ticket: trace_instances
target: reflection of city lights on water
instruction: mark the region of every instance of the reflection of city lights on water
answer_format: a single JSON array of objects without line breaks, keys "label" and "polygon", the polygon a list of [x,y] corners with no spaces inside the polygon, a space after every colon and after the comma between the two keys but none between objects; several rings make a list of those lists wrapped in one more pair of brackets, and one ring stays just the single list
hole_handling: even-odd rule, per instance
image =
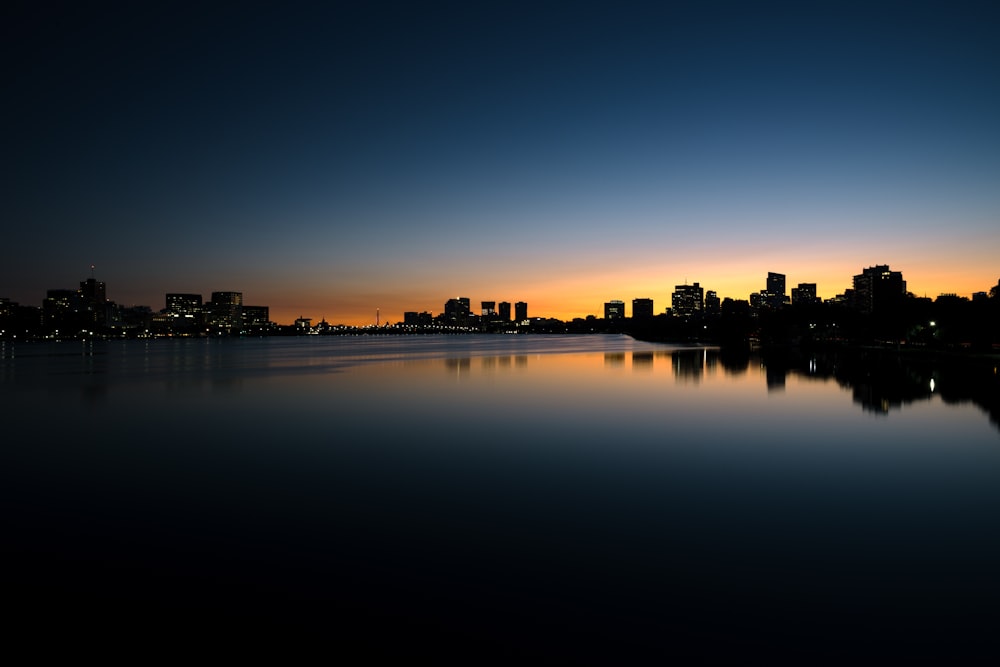
[{"label": "reflection of city lights on water", "polygon": [[811,373],[815,373],[816,371],[816,360],[814,359],[810,359],[809,366],[809,372]]},{"label": "reflection of city lights on water", "polygon": [[935,388],[935,380],[932,377],[929,384],[931,393],[932,392],[934,392]]}]

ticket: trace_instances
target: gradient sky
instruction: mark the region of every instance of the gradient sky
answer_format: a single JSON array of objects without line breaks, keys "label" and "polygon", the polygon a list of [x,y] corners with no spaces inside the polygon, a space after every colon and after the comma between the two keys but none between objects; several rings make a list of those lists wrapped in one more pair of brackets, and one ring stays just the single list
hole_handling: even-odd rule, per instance
[{"label": "gradient sky", "polygon": [[737,299],[764,288],[767,271],[786,273],[788,286],[815,281],[823,298],[843,292],[863,267],[888,263],[918,296],[988,290],[1000,275],[1000,12],[994,3],[945,2],[649,3],[126,3],[27,3],[0,10],[3,59],[2,246],[0,296],[39,306],[48,288],[75,287],[94,271],[116,303],[163,308],[166,292],[242,291],[247,304],[270,306],[273,320],[288,324],[298,315],[352,325],[401,320],[404,310],[440,312],[450,297],[529,303],[529,314],[568,318],[598,314],[609,299],[653,298],[658,313],[668,306],[673,285],[695,282]]}]

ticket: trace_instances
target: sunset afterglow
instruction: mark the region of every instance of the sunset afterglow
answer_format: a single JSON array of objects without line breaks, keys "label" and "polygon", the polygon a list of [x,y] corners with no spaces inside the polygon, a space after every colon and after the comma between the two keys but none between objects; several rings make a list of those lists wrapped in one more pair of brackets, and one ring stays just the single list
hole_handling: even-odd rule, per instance
[{"label": "sunset afterglow", "polygon": [[995,17],[956,3],[938,8],[799,3],[784,7],[687,3],[481,6],[361,5],[153,8],[141,3],[123,8],[21,9],[8,18],[4,161],[9,175],[0,297],[36,306],[51,288],[74,287],[91,272],[107,284],[109,300],[161,310],[167,292],[242,291],[247,304],[269,305],[272,320],[285,325],[300,317],[354,325],[399,322],[405,310],[439,313],[449,297],[529,303],[529,315],[569,319],[600,314],[603,301],[649,297],[663,313],[675,285],[693,282],[737,300],[763,288],[768,270],[786,274],[788,286],[813,282],[824,299],[842,292],[865,266],[889,264],[917,296],[986,291],[1000,278],[1000,79]]}]

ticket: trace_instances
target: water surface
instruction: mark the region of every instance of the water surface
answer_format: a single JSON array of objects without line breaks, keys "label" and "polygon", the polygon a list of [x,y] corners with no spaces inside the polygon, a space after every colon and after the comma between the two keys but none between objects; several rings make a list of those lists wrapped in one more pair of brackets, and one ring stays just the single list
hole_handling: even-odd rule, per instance
[{"label": "water surface", "polygon": [[23,345],[6,349],[0,368],[0,392],[8,434],[3,449],[7,596],[25,628],[82,628],[92,638],[106,622],[136,635],[197,634],[231,624],[272,634],[290,631],[372,651],[453,658],[578,661],[761,654],[817,659],[980,657],[992,650],[999,590],[1000,433],[996,419],[996,368],[959,371],[883,357],[735,357],[716,350],[649,344],[618,336],[430,336],[426,337],[313,337],[248,340],[171,340]]}]

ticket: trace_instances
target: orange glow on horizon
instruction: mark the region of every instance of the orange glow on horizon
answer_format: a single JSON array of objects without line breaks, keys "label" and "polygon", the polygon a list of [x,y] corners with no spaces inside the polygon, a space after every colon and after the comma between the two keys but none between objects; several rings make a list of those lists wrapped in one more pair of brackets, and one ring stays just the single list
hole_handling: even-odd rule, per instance
[{"label": "orange glow on horizon", "polygon": [[[603,303],[617,298],[625,302],[627,315],[631,315],[632,300],[636,298],[653,298],[655,312],[662,313],[669,307],[674,286],[685,282],[683,276],[676,280],[661,276],[584,276],[547,282],[507,295],[505,290],[477,287],[452,293],[443,288],[437,296],[416,298],[405,295],[393,296],[390,288],[370,296],[362,294],[348,298],[333,294],[304,294],[300,291],[286,301],[279,289],[268,295],[270,302],[253,297],[245,303],[270,306],[271,320],[281,324],[292,324],[297,317],[308,317],[315,323],[324,319],[333,325],[368,326],[376,323],[376,308],[381,325],[402,322],[405,311],[430,312],[434,317],[443,312],[445,302],[450,298],[461,296],[470,298],[472,312],[478,314],[482,300],[518,302],[527,301],[529,317],[546,317],[567,321],[592,315],[603,318]],[[908,290],[916,296],[934,298],[943,293],[954,293],[968,298],[975,292],[987,291],[997,284],[996,270],[992,277],[983,269],[978,274],[941,271],[921,272],[900,264],[889,263],[891,270],[902,270]],[[818,297],[829,299],[851,287],[853,276],[872,263],[847,270],[840,267],[829,269],[799,267],[785,272],[787,294],[800,283],[816,283]],[[699,283],[706,291],[715,290],[720,298],[748,299],[750,294],[765,289],[767,269],[751,280],[723,269],[714,280],[712,272],[706,270],[700,274],[687,276],[687,284]],[[770,269],[780,272],[780,266]]]}]

